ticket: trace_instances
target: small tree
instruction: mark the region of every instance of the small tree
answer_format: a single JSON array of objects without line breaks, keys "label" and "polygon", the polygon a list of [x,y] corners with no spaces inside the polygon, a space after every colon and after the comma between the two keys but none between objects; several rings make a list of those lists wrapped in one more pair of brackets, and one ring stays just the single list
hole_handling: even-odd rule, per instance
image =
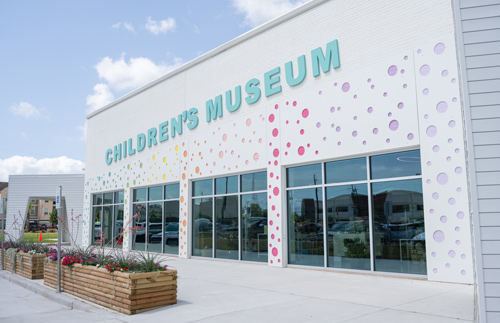
[{"label": "small tree", "polygon": [[54,208],[52,212],[49,215],[49,222],[53,225],[58,223],[57,211],[58,210]]}]

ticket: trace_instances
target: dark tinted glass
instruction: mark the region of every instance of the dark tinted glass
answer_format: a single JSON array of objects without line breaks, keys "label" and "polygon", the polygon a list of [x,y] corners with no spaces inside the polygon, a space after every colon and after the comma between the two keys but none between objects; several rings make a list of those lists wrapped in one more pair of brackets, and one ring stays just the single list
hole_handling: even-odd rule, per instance
[{"label": "dark tinted glass", "polygon": [[250,261],[267,262],[268,258],[268,236],[267,231],[268,227],[267,214],[267,193],[256,193],[254,194],[246,194],[241,196],[241,213],[242,251],[242,260]]},{"label": "dark tinted glass", "polygon": [[322,184],[322,179],[321,164],[313,164],[315,165],[310,165],[288,168],[287,171],[287,187],[297,187],[314,185],[318,185]]},{"label": "dark tinted glass", "polygon": [[114,193],[115,197],[114,203],[118,204],[123,203],[124,203],[124,191],[122,190],[123,191],[118,191]]},{"label": "dark tinted glass", "polygon": [[102,205],[102,194],[94,194],[93,197],[93,204],[94,206],[101,205]]},{"label": "dark tinted glass", "polygon": [[212,195],[213,190],[212,183],[212,179],[207,180],[197,181],[193,182],[193,196],[201,196]]},{"label": "dark tinted glass", "polygon": [[397,153],[375,156],[371,157],[371,178],[375,179],[410,176],[421,175],[421,169],[420,150],[415,150],[413,151],[401,152]]},{"label": "dark tinted glass", "polygon": [[325,164],[325,175],[327,184],[358,181],[365,180],[367,179],[366,164],[366,158],[358,158],[356,159],[344,160],[340,161],[330,162]]},{"label": "dark tinted glass", "polygon": [[167,199],[174,199],[179,198],[179,184],[177,183],[178,184],[165,185],[164,188],[164,198]]},{"label": "dark tinted glass", "polygon": [[192,252],[193,256],[212,257],[213,255],[213,237],[212,233],[213,225],[212,221],[213,217],[213,208],[212,198],[201,198],[197,199],[193,199],[193,213],[192,234],[193,243]]},{"label": "dark tinted glass", "polygon": [[216,193],[217,194],[224,194],[237,193],[238,191],[238,177],[236,176],[233,176],[229,177],[219,178],[215,179]]},{"label": "dark tinted glass", "polygon": [[158,186],[154,187],[150,187],[149,190],[149,194],[148,199],[149,201],[153,201],[162,200],[163,192],[162,193],[163,187],[161,186]]},{"label": "dark tinted glass", "polygon": [[145,188],[141,188],[143,189],[138,189],[134,190],[133,195],[133,202],[141,202],[146,201],[147,195],[147,189]]},{"label": "dark tinted glass", "polygon": [[241,175],[241,192],[248,192],[255,191],[266,190],[267,181],[266,176],[267,178],[267,172],[263,171],[265,172],[260,172],[256,173],[248,174]]},{"label": "dark tinted glass", "polygon": [[231,259],[238,260],[239,241],[238,208],[238,197],[236,194],[231,196],[227,196],[217,197],[215,201],[215,208],[216,212],[215,216],[216,220],[216,244],[215,257],[220,258]]},{"label": "dark tinted glass", "polygon": [[113,202],[113,193],[104,193],[103,196],[103,204],[112,204]]}]

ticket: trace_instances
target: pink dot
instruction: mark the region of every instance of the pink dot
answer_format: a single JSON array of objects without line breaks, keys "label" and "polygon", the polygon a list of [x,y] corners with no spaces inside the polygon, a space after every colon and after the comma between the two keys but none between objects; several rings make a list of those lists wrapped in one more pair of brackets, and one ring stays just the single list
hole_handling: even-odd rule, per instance
[{"label": "pink dot", "polygon": [[270,123],[274,122],[275,118],[274,114],[271,114],[269,117],[269,122],[272,122]]},{"label": "pink dot", "polygon": [[273,260],[270,260],[270,263],[273,264]]},{"label": "pink dot", "polygon": [[301,145],[298,149],[298,153],[301,157],[305,152],[305,148],[302,146]]},{"label": "pink dot", "polygon": [[419,71],[422,76],[427,76],[429,74],[430,70],[430,66],[426,64],[422,66],[421,65],[420,71]]},{"label": "pink dot", "polygon": [[396,120],[392,120],[389,124],[389,126],[390,130],[395,131],[399,128],[399,122]]},{"label": "pink dot", "polygon": [[[280,215],[281,214],[277,213],[277,217],[280,217]],[[279,240],[278,239],[278,241],[279,241]]]},{"label": "pink dot", "polygon": [[434,232],[433,237],[436,242],[440,243],[444,241],[445,239],[445,235],[443,231],[439,230],[438,230]]},{"label": "pink dot", "polygon": [[317,151],[316,149],[315,154],[318,155],[319,153],[318,149]]},{"label": "pink dot", "polygon": [[272,250],[272,254],[275,258],[278,254],[278,249],[277,248],[273,248]]},{"label": "pink dot", "polygon": [[432,137],[434,137],[437,133],[437,128],[433,125],[429,126],[426,130],[426,132],[427,136]]},{"label": "pink dot", "polygon": [[274,157],[278,157],[279,155],[279,149],[275,148],[277,149],[274,149],[273,154]]},{"label": "pink dot", "polygon": [[275,235],[273,233],[271,236],[271,239],[275,239]]},{"label": "pink dot", "polygon": [[397,73],[398,69],[397,66],[393,65],[391,65],[388,69],[388,74],[389,76],[393,76]]},{"label": "pink dot", "polygon": [[294,108],[297,104],[297,102],[295,100],[293,103]]},{"label": "pink dot", "polygon": [[319,122],[317,122],[316,127],[319,128],[321,127],[321,123]]},{"label": "pink dot", "polygon": [[227,141],[227,134],[224,134],[222,138],[222,139],[224,142]]},{"label": "pink dot", "polygon": [[272,178],[273,178],[274,175],[272,171],[270,174],[271,179]]},{"label": "pink dot", "polygon": [[400,102],[398,104],[398,109],[403,109],[404,105],[404,103]]},{"label": "pink dot", "polygon": [[242,138],[242,143],[245,143],[245,138]]},{"label": "pink dot", "polygon": [[291,144],[289,141],[287,144],[287,148],[290,148]]},{"label": "pink dot", "polygon": [[345,82],[342,86],[342,91],[344,92],[348,92],[350,88],[350,84],[347,82]]},{"label": "pink dot", "polygon": [[279,227],[276,227],[277,232],[279,229]]},{"label": "pink dot", "polygon": [[437,178],[437,182],[442,185],[446,185],[448,182],[448,175],[445,173],[441,173],[439,174],[438,174]]},{"label": "pink dot", "polygon": [[259,154],[257,153],[256,152],[253,156],[254,161],[258,161],[259,158]]},{"label": "pink dot", "polygon": [[304,133],[304,129],[301,129],[300,132],[301,135],[305,134]]},{"label": "pink dot", "polygon": [[270,227],[271,226],[273,225],[273,221],[271,219],[269,222]]},{"label": "pink dot", "polygon": [[272,208],[273,212],[276,208],[276,206],[273,205]]},{"label": "pink dot", "polygon": [[276,127],[274,130],[273,128],[272,134],[275,138],[276,137],[278,136],[278,130]]},{"label": "pink dot", "polygon": [[247,161],[246,159],[245,164],[248,165],[249,163],[248,159]]},{"label": "pink dot", "polygon": [[[277,166],[278,165],[278,161],[274,161],[274,165]],[[277,178],[278,178],[278,177],[277,176]]]},{"label": "pink dot", "polygon": [[250,126],[252,122],[250,118],[249,117],[246,121],[246,125],[249,126]]},{"label": "pink dot", "polygon": [[278,108],[278,104],[276,104],[275,107],[276,111]]},{"label": "pink dot", "polygon": [[374,128],[373,130],[373,134],[378,134],[378,128]]},{"label": "pink dot", "polygon": [[223,151],[220,151],[219,154],[219,158],[221,158],[222,159],[224,155]]},{"label": "pink dot", "polygon": [[440,101],[436,106],[436,108],[437,112],[442,113],[446,112],[447,108],[448,108],[448,104],[444,101]]},{"label": "pink dot", "polygon": [[304,109],[302,112],[302,116],[303,118],[307,118],[309,114],[309,110],[308,109]]}]

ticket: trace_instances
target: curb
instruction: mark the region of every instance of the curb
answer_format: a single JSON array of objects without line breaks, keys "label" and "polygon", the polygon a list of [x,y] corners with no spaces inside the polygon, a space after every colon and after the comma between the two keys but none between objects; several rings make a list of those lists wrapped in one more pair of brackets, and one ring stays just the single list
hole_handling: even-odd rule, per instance
[{"label": "curb", "polygon": [[53,290],[46,287],[34,281],[25,279],[11,273],[7,270],[0,270],[0,278],[4,279],[8,281],[33,292],[49,299],[72,310],[77,310],[85,312],[91,312],[101,314],[104,310],[73,298],[61,293],[57,293]]}]

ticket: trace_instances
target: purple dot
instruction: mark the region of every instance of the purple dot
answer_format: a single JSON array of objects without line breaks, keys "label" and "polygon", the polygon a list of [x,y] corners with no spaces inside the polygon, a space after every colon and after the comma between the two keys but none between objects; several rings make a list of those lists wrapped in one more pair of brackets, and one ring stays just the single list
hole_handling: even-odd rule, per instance
[{"label": "purple dot", "polygon": [[371,82],[371,78],[368,78],[367,82],[370,83]]},{"label": "purple dot", "polygon": [[404,105],[404,103],[400,102],[398,104],[398,109],[403,109]]},{"label": "purple dot", "polygon": [[449,142],[451,144],[453,141],[453,139],[449,138],[448,140],[448,144]]},{"label": "purple dot", "polygon": [[452,266],[448,263],[447,262],[445,266],[447,267],[445,268],[449,268]]},{"label": "purple dot", "polygon": [[421,49],[418,49],[417,52],[419,55],[421,53]]},{"label": "purple dot", "polygon": [[466,259],[466,255],[464,254],[462,254],[461,257],[462,259]]},{"label": "purple dot", "polygon": [[331,113],[334,113],[335,111],[335,107],[331,107],[330,110]]},{"label": "purple dot", "polygon": [[427,76],[429,74],[430,70],[430,66],[426,64],[422,66],[421,65],[420,71],[419,71],[422,76]]},{"label": "purple dot", "polygon": [[353,119],[356,120],[357,120],[357,116],[354,116]]},{"label": "purple dot", "polygon": [[443,231],[439,230],[438,230],[434,232],[433,237],[436,242],[440,243],[444,241],[445,237],[445,235]]},{"label": "purple dot", "polygon": [[428,119],[428,115],[426,113],[424,116],[425,119]]},{"label": "purple dot", "polygon": [[397,66],[393,65],[391,66],[390,66],[388,70],[388,74],[389,76],[393,76],[397,73],[398,69]]},{"label": "purple dot", "polygon": [[463,219],[465,215],[464,214],[462,211],[459,211],[457,214],[457,218],[459,219]]},{"label": "purple dot", "polygon": [[439,272],[438,271],[437,268],[434,268],[433,271],[435,273]]},{"label": "purple dot", "polygon": [[336,127],[336,132],[340,132],[341,131],[341,127],[339,126]]},{"label": "purple dot", "polygon": [[337,111],[340,111],[341,109],[341,107],[337,107]]},{"label": "purple dot", "polygon": [[456,226],[458,227],[455,227],[455,231],[458,232],[460,231],[460,227]]},{"label": "purple dot", "polygon": [[390,143],[390,139],[388,137],[386,140],[386,143]]},{"label": "purple dot", "polygon": [[442,223],[446,223],[447,221],[447,217],[445,216],[441,216],[440,220]]},{"label": "purple dot", "polygon": [[462,173],[462,168],[460,167],[456,167],[455,169],[455,173],[460,174]]},{"label": "purple dot", "polygon": [[408,58],[408,56],[404,56],[404,60],[407,60]]},{"label": "purple dot", "polygon": [[334,128],[335,126],[336,125],[332,123],[331,126],[331,128]]},{"label": "purple dot", "polygon": [[373,112],[373,108],[371,107],[370,106],[367,110],[368,113],[372,113]]},{"label": "purple dot", "polygon": [[459,192],[463,191],[462,190],[462,188],[461,187],[457,187],[456,191]]},{"label": "purple dot", "polygon": [[438,152],[440,148],[438,145],[434,145],[436,146],[433,146],[433,150],[434,152]]},{"label": "purple dot", "polygon": [[321,123],[319,121],[316,125],[317,128],[320,128],[321,127]]},{"label": "purple dot", "polygon": [[338,145],[339,146],[341,146],[341,142],[339,140]]},{"label": "purple dot", "polygon": [[373,130],[373,134],[378,134],[378,128],[374,128]]},{"label": "purple dot", "polygon": [[451,161],[451,157],[449,155],[446,159],[447,161]]},{"label": "purple dot", "polygon": [[322,93],[322,91],[319,91],[319,95],[323,94]]},{"label": "purple dot", "polygon": [[456,252],[454,250],[450,250],[448,253],[449,257],[454,258],[456,256]]},{"label": "purple dot", "polygon": [[429,180],[428,178],[426,181],[427,184],[430,184],[431,182],[430,178]]},{"label": "purple dot", "polygon": [[430,209],[429,211],[432,215],[434,213],[434,209]]},{"label": "purple dot", "polygon": [[441,74],[442,76],[443,77],[444,77],[448,76],[448,71],[447,70],[443,70]]},{"label": "purple dot", "polygon": [[457,102],[457,98],[455,96],[453,99],[452,97],[452,102]]},{"label": "purple dot", "polygon": [[458,148],[456,148],[455,151],[455,153],[460,153],[460,149]]},{"label": "purple dot", "polygon": [[365,141],[363,141],[363,145],[366,145],[367,142]]},{"label": "purple dot", "polygon": [[383,95],[385,97],[387,97],[387,92],[384,92]]},{"label": "purple dot", "polygon": [[455,241],[456,245],[460,245],[461,243],[461,241],[459,240],[457,240]]},{"label": "purple dot", "polygon": [[454,198],[450,198],[448,201],[448,202],[450,205],[454,205],[456,202]]},{"label": "purple dot", "polygon": [[431,161],[428,161],[427,164],[429,166],[433,165],[432,164]]},{"label": "purple dot", "polygon": [[428,88],[424,88],[422,92],[424,95],[428,95],[429,91],[429,89]]},{"label": "purple dot", "polygon": [[404,68],[403,70],[402,68],[400,72],[402,73],[400,74],[402,74],[406,73],[405,72]]},{"label": "purple dot", "polygon": [[443,43],[439,43],[435,45],[434,50],[435,54],[442,54],[445,50],[445,45]]},{"label": "purple dot", "polygon": [[350,88],[350,84],[347,82],[345,82],[342,86],[342,91],[344,92],[348,92]]},{"label": "purple dot", "polygon": [[432,257],[436,257],[436,252],[432,252],[431,255]]},{"label": "purple dot", "polygon": [[434,137],[437,133],[437,128],[433,125],[429,126],[426,130],[426,132],[427,136],[432,137]]},{"label": "purple dot", "polygon": [[407,84],[403,84],[403,88],[406,89],[407,88]]},{"label": "purple dot", "polygon": [[399,127],[399,122],[396,120],[392,120],[389,124],[389,129],[393,131],[396,131]]},{"label": "purple dot", "polygon": [[461,275],[466,275],[466,271],[464,270],[462,270],[461,273]]},{"label": "purple dot", "polygon": [[356,132],[358,131],[353,131],[352,134],[353,137],[356,137],[358,133]]},{"label": "purple dot", "polygon": [[389,112],[388,115],[390,118],[392,116],[392,112]]},{"label": "purple dot", "polygon": [[373,85],[371,85],[371,89],[374,89],[376,87]]},{"label": "purple dot", "polygon": [[437,178],[437,182],[442,185],[446,185],[448,181],[448,175],[445,173],[441,173],[439,174],[438,174]]},{"label": "purple dot", "polygon": [[323,137],[323,141],[326,141],[328,139],[325,137]]},{"label": "purple dot", "polygon": [[437,112],[442,113],[446,112],[447,108],[448,108],[448,104],[444,101],[440,101],[436,106],[436,108]]},{"label": "purple dot", "polygon": [[414,139],[414,135],[411,133],[410,132],[407,136],[408,141],[409,140],[413,140]]},{"label": "purple dot", "polygon": [[455,77],[454,79],[453,77],[451,80],[452,83],[455,83],[456,81]]},{"label": "purple dot", "polygon": [[439,200],[439,194],[436,192],[435,191],[432,195],[433,199],[437,200],[438,198]]}]

